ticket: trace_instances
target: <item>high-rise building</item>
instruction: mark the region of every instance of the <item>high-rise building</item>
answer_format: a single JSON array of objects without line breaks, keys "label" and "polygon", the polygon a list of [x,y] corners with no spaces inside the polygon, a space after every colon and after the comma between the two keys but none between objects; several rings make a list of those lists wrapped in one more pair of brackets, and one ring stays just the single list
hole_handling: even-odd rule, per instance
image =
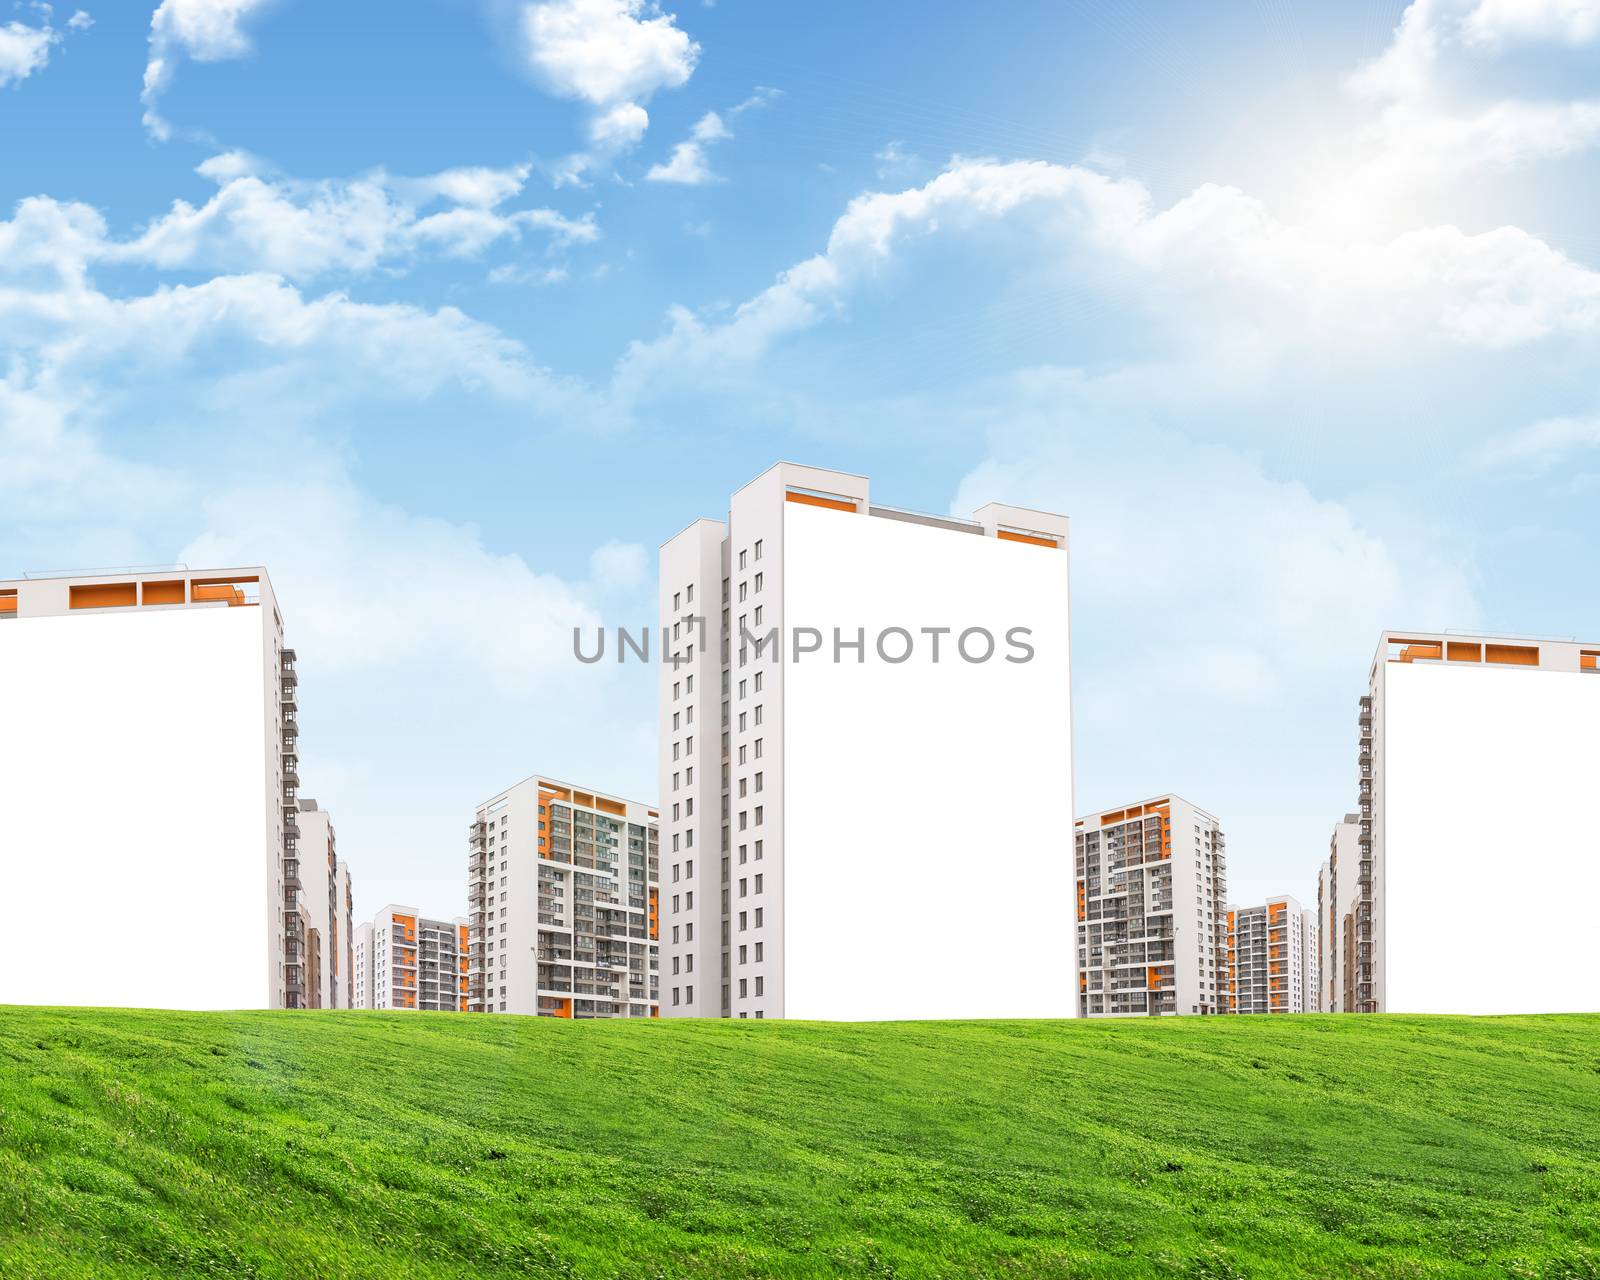
[{"label": "high-rise building", "polygon": [[470,1011],[574,1018],[658,1016],[659,1012],[659,902],[658,813],[654,807],[534,775],[478,806],[469,830]]},{"label": "high-rise building", "polygon": [[1355,962],[1356,906],[1358,894],[1362,814],[1347,814],[1330,837],[1329,857],[1319,869],[1317,920],[1318,966],[1318,1008],[1323,1012],[1352,1012],[1356,1010]]},{"label": "high-rise building", "polygon": [[357,928],[353,962],[356,1008],[388,1010],[466,1011],[468,1004],[469,932],[466,919],[443,920],[424,917],[413,907],[389,905],[371,922],[365,922]]},{"label": "high-rise building", "polygon": [[1596,1008],[1593,929],[1570,908],[1600,899],[1600,860],[1584,824],[1583,806],[1600,774],[1600,644],[1450,633],[1384,632],[1361,704],[1360,833],[1353,964],[1356,1011],[1463,1013],[1570,1012]]},{"label": "high-rise building", "polygon": [[1227,910],[1227,958],[1230,1011],[1240,1014],[1300,1013],[1316,1010],[1316,914],[1302,909],[1294,897],[1270,897],[1264,905]]},{"label": "high-rise building", "polygon": [[[0,583],[0,774],[6,792],[4,854],[0,852],[0,895],[12,917],[0,936],[0,1002],[188,1008],[306,1007],[308,929],[298,845],[297,675],[267,572],[258,567],[194,572],[181,568],[35,576]],[[60,905],[70,896],[70,927],[64,935]]]},{"label": "high-rise building", "polygon": [[352,951],[353,990],[352,1007],[356,1009],[371,1009],[375,1007],[376,994],[372,986],[373,942],[375,930],[373,922],[367,921],[356,926],[354,936]]},{"label": "high-rise building", "polygon": [[353,998],[352,959],[353,900],[348,865],[337,856],[335,832],[328,812],[320,808],[315,800],[301,797],[296,821],[303,896],[308,924],[307,947],[308,963],[307,1008],[351,1008]]},{"label": "high-rise building", "polygon": [[[1058,911],[1072,893],[1065,824],[1072,811],[1066,518],[990,503],[965,520],[874,505],[867,478],[780,462],[732,495],[727,520],[698,519],[660,548],[660,780],[663,827],[663,1011],[676,1016],[859,1019],[1069,1015],[1074,1009],[1071,948],[1059,934]],[[972,958],[987,952],[1007,957],[1001,981]]]},{"label": "high-rise building", "polygon": [[1131,1016],[1229,1013],[1225,839],[1216,818],[1173,794],[1143,802],[1086,816],[1075,822],[1078,1007],[1083,1016]]}]

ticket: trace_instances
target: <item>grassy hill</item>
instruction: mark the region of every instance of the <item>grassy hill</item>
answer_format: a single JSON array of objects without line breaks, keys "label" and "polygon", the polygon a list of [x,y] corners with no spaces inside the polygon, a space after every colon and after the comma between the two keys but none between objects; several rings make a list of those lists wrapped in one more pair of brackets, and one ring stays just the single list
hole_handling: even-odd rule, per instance
[{"label": "grassy hill", "polygon": [[9,1280],[140,1277],[226,1277],[1091,1276],[1600,1277],[1600,1017],[1465,1019],[1318,1017],[1099,1022],[848,1025],[723,1022],[579,1023],[421,1014],[321,1013],[189,1014],[0,1009],[0,1275]]}]

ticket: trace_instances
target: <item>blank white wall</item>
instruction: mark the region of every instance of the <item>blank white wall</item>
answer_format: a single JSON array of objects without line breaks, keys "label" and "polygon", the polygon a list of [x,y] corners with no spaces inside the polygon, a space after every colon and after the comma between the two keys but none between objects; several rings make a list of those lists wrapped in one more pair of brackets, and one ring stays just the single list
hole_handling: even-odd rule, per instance
[{"label": "blank white wall", "polygon": [[[1067,553],[894,521],[789,504],[785,512],[785,628],[867,628],[870,646],[865,663],[832,664],[830,654],[809,654],[787,668],[785,698],[785,1017],[871,1019],[1073,1016],[1076,1012]],[[954,634],[944,638],[942,660],[934,665],[925,636],[904,665],[887,665],[870,650],[871,636],[888,626],[987,627],[1001,642],[1009,627],[1031,627],[1035,658],[1027,663],[966,664],[954,653]]]},{"label": "blank white wall", "polygon": [[1595,826],[1595,790],[1600,778],[1600,675],[1455,665],[1390,664],[1385,671],[1386,951],[1388,1011],[1474,1014],[1600,1010],[1593,917],[1600,900],[1600,833]]},{"label": "blank white wall", "polygon": [[266,780],[262,619],[256,608],[180,610],[20,619],[0,624],[0,905],[0,1003],[189,1008],[264,1007],[266,991]]}]

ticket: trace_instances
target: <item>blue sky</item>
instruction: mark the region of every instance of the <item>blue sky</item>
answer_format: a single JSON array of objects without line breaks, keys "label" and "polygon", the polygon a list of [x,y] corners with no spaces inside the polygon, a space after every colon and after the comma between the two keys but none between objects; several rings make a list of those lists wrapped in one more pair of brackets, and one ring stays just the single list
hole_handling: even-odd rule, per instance
[{"label": "blue sky", "polygon": [[1066,512],[1074,522],[1077,790],[1082,811],[1175,789],[1223,819],[1237,901],[1288,891],[1309,900],[1331,826],[1353,801],[1354,706],[1383,626],[1600,636],[1594,561],[1600,524],[1600,236],[1594,219],[1600,120],[1600,0],[1445,0],[1305,6],[1233,4],[790,5],[739,0],[658,8],[639,0],[205,0],[48,6],[0,2],[0,572],[155,562],[268,564],[301,658],[306,787],[333,811],[364,915],[393,900],[444,913],[461,909],[463,827],[476,801],[536,770],[647,798],[654,788],[652,671],[580,668],[569,657],[573,623],[637,625],[653,617],[654,547],[779,457],[869,474],[881,502],[962,513],[993,499]]}]

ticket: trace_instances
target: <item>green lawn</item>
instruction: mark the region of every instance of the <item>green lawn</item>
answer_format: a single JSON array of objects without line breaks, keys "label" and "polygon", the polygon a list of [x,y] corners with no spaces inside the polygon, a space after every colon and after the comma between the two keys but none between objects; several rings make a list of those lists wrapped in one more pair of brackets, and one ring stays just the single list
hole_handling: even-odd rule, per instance
[{"label": "green lawn", "polygon": [[426,1014],[318,1013],[184,1014],[0,1008],[0,1278],[138,1277],[859,1276],[1428,1276],[1600,1277],[1600,1016],[1484,1019],[1332,1017],[853,1025],[673,1021],[584,1023]]}]

